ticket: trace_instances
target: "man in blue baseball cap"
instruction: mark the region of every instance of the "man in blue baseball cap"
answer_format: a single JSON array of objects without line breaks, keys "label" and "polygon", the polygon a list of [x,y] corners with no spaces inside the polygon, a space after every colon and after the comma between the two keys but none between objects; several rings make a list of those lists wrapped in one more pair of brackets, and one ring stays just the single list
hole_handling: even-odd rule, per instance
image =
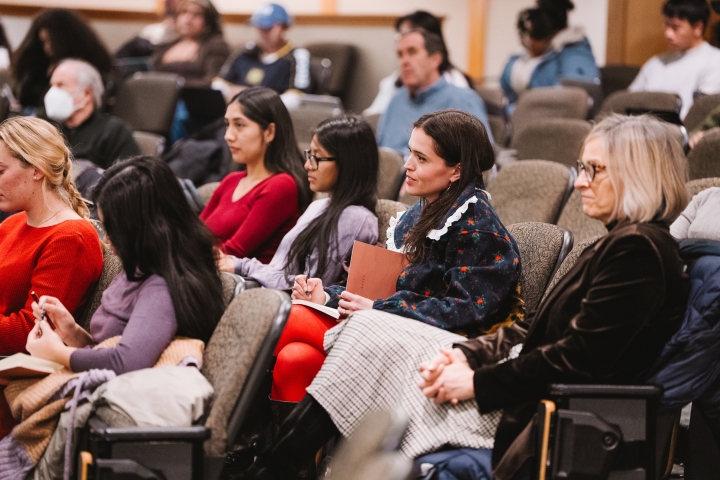
[{"label": "man in blue baseball cap", "polygon": [[257,42],[249,42],[242,53],[229,63],[221,72],[222,79],[234,85],[250,86],[263,85],[282,93],[290,89],[307,91],[311,88],[310,65],[310,54],[306,49],[294,48],[285,36],[293,20],[284,7],[273,2],[260,7],[252,16],[249,23],[257,29]]}]

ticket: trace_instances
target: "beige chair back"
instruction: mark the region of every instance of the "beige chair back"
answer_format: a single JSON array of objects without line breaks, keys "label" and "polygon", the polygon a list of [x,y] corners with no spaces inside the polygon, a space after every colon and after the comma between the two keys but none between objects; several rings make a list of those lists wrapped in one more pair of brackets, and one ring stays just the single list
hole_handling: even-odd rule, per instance
[{"label": "beige chair back", "polygon": [[625,115],[635,112],[664,112],[679,113],[681,109],[681,100],[679,96],[673,93],[641,91],[635,92],[623,91],[619,91],[614,93],[605,99],[598,115],[600,117],[613,113]]},{"label": "beige chair back", "polygon": [[533,222],[524,222],[507,226],[507,229],[517,243],[521,260],[521,292],[527,312],[534,310],[542,297],[548,283],[562,262],[573,246],[573,239],[571,233],[559,227],[545,223]]},{"label": "beige chair back", "polygon": [[378,221],[378,242],[384,245],[387,238],[387,230],[389,227],[390,219],[396,217],[399,212],[403,212],[407,210],[407,205],[396,201],[384,199],[379,199],[376,204],[375,211]]},{"label": "beige chair back", "polygon": [[590,237],[578,242],[576,241],[571,251],[565,258],[549,283],[543,296],[543,300],[555,286],[573,267],[582,253],[589,247],[595,244],[603,235],[598,235],[596,236]]},{"label": "beige chair back", "polygon": [[112,114],[127,122],[136,131],[142,131],[168,137],[174,117],[180,90],[184,82],[183,78],[174,74],[157,72],[138,72],[128,79],[124,81],[119,90]]},{"label": "beige chair back", "polygon": [[591,218],[584,213],[582,206],[581,192],[577,190],[573,190],[561,212],[557,225],[572,232],[577,243],[583,241],[587,238],[599,236],[606,234],[607,230],[601,221]]},{"label": "beige chair back", "polygon": [[604,98],[606,98],[617,91],[626,90],[633,81],[639,72],[640,67],[628,65],[607,65],[600,68],[601,84]]},{"label": "beige chair back", "polygon": [[513,137],[510,147],[517,151],[518,160],[533,159],[539,159],[559,162],[569,167],[575,167],[576,162],[580,155],[584,141],[592,128],[589,122],[583,120],[560,118],[551,118],[538,121],[520,131]]},{"label": "beige chair back", "polygon": [[692,180],[686,183],[686,187],[689,195],[691,198],[707,188],[716,187],[720,187],[720,177],[711,177],[709,178],[704,178]]},{"label": "beige chair back", "polygon": [[379,149],[379,167],[377,185],[377,189],[378,199],[387,199],[392,200],[396,199],[405,177],[404,160],[402,154],[392,149],[383,147]]},{"label": "beige chair back", "polygon": [[200,186],[197,189],[198,194],[204,205],[207,205],[214,192],[219,186],[220,182],[212,182]]},{"label": "beige chair back", "polygon": [[133,137],[139,148],[142,155],[155,156],[161,156],[165,148],[166,141],[164,136],[145,132],[135,131],[133,133]]},{"label": "beige chair back", "polygon": [[585,121],[588,113],[589,101],[588,93],[583,89],[578,87],[542,87],[525,91],[520,95],[511,118],[514,135],[518,134],[525,127],[533,124],[541,119],[556,118],[572,118]]},{"label": "beige chair back", "polygon": [[497,175],[487,187],[487,191],[491,194],[491,203],[502,222],[506,225],[524,222],[534,222],[555,223],[570,193],[575,177],[575,171],[559,163],[543,160],[526,160],[511,164],[501,169]]},{"label": "beige chair back", "polygon": [[701,95],[694,99],[693,103],[683,121],[684,125],[689,132],[693,130],[700,125],[711,112],[720,105],[720,94],[715,94],[711,95]]},{"label": "beige chair back", "polygon": [[76,322],[84,329],[89,332],[90,330],[90,321],[96,310],[99,308],[103,294],[115,277],[119,274],[124,274],[122,264],[119,258],[107,249],[104,255],[102,272],[87,302],[82,308],[81,312],[76,312]]},{"label": "beige chair back", "polygon": [[703,137],[688,154],[689,174],[690,181],[701,178],[720,177],[720,129],[711,129]]}]

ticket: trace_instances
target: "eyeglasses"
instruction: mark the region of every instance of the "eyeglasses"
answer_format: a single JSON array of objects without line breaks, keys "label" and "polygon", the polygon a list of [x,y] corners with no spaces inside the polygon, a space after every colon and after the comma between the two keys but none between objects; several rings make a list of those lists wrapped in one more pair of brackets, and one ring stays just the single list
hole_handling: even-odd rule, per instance
[{"label": "eyeglasses", "polygon": [[593,181],[595,177],[597,172],[605,170],[606,166],[600,166],[593,164],[586,164],[582,162],[579,158],[577,161],[577,166],[578,174],[584,172],[589,183]]},{"label": "eyeglasses", "polygon": [[315,155],[311,154],[309,148],[304,151],[306,161],[308,161],[310,165],[310,170],[315,171],[319,168],[318,162],[325,161],[334,161],[336,157],[318,157]]}]

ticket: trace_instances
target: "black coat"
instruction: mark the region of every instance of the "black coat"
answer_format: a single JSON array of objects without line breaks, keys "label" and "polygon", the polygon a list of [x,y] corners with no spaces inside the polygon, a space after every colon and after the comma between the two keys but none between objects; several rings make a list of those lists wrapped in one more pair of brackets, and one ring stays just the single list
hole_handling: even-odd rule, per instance
[{"label": "black coat", "polygon": [[[497,464],[512,442],[531,420],[541,399],[546,397],[549,385],[555,383],[635,384],[644,382],[650,368],[681,323],[687,303],[689,284],[679,253],[678,242],[670,236],[666,223],[621,223],[609,227],[609,233],[581,255],[574,266],[556,286],[529,319],[530,327],[525,336],[520,328],[506,329],[490,337],[480,338],[457,345],[464,350],[475,370],[474,379],[475,397],[482,414],[503,408],[503,415],[497,430],[493,452],[493,466]],[[494,364],[512,345],[525,341],[519,358],[499,364]]]}]

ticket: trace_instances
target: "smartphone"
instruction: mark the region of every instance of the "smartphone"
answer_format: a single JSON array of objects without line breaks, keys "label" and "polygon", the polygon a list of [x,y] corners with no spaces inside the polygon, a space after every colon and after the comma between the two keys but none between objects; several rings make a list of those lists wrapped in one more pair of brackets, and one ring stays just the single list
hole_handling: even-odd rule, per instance
[{"label": "smartphone", "polygon": [[[50,326],[52,330],[56,330],[56,327],[52,320],[51,320],[49,315],[45,313],[44,308],[43,310],[43,314],[44,318],[40,318],[43,319],[47,321],[48,325]],[[38,295],[37,295],[35,291],[31,291],[31,295],[35,302],[39,304],[40,300]]]}]

